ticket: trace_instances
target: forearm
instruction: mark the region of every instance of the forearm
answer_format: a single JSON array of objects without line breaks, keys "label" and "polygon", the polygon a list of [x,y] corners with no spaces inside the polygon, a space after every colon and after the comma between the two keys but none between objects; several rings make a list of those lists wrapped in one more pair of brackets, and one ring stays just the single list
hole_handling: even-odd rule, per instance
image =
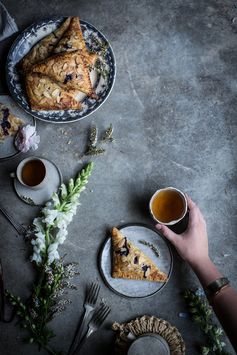
[{"label": "forearm", "polygon": [[[221,290],[219,294],[212,296],[208,297],[210,303],[232,344],[237,353],[237,340],[236,336],[237,322],[237,292],[233,288],[229,286]],[[218,279],[223,276],[209,258],[197,264],[190,263],[190,265],[196,274],[205,290],[210,283]]]}]

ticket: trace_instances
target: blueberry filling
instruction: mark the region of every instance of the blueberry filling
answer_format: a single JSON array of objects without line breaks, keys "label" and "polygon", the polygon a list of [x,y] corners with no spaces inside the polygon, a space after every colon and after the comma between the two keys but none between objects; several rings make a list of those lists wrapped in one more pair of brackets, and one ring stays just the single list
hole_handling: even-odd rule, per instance
[{"label": "blueberry filling", "polygon": [[134,260],[134,264],[138,264],[138,256],[135,256]]},{"label": "blueberry filling", "polygon": [[4,108],[6,109],[2,109],[3,116],[1,125],[4,135],[9,135],[9,132],[8,131],[11,127],[11,125],[9,121],[8,122],[9,110],[8,108]]},{"label": "blueberry filling", "polygon": [[143,274],[144,278],[147,278],[146,273],[148,269],[151,269],[151,266],[145,265],[144,266],[143,264],[142,269],[144,272],[144,276]]},{"label": "blueberry filling", "polygon": [[71,74],[66,74],[64,81],[64,84],[67,84],[67,82],[73,79],[73,75]]},{"label": "blueberry filling", "polygon": [[66,43],[63,45],[65,49],[71,49],[72,48],[72,44],[68,43]]},{"label": "blueberry filling", "polygon": [[116,250],[116,254],[120,254],[120,256],[127,256],[129,253],[129,249],[127,243],[127,239],[126,237],[124,238],[125,240],[123,247],[121,247],[117,252]]}]

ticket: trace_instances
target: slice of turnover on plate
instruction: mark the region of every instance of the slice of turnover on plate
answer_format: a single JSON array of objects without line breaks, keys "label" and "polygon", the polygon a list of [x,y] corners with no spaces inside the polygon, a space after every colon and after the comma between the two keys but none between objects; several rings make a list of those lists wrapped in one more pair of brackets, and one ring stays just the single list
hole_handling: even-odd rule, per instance
[{"label": "slice of turnover on plate", "polygon": [[82,92],[89,96],[93,95],[93,90],[89,75],[89,72],[82,55],[79,50],[74,51],[62,53],[57,54],[46,59],[42,62],[33,66],[32,68],[32,72],[39,73],[49,76],[53,80],[57,82],[64,90],[77,90]]},{"label": "slice of turnover on plate", "polygon": [[46,36],[35,45],[24,57],[21,62],[21,66],[24,72],[30,69],[34,64],[38,63],[43,60],[50,56],[54,49],[54,47],[58,42],[70,24],[71,19],[69,16],[63,23],[60,27],[48,35]]},{"label": "slice of turnover on plate", "polygon": [[117,228],[112,228],[112,237],[113,259],[112,278],[121,278],[138,280],[142,280],[162,282],[167,282],[167,275],[159,269],[149,257],[137,247],[126,238]]},{"label": "slice of turnover on plate", "polygon": [[85,61],[88,66],[94,66],[95,62],[99,58],[97,54],[88,51],[81,29],[79,17],[72,17],[70,24],[68,28],[64,33],[62,37],[54,49],[54,53],[70,52],[76,50],[80,50],[82,55],[84,56]]},{"label": "slice of turnover on plate", "polygon": [[81,109],[82,107],[80,102],[75,99],[73,94],[62,89],[60,86],[47,76],[37,73],[30,73],[32,72],[26,74],[25,80],[26,82],[26,88],[30,103],[32,109],[39,110],[53,110],[76,109]]},{"label": "slice of turnover on plate", "polygon": [[24,124],[24,121],[13,114],[10,111],[8,107],[1,103],[0,104],[0,143],[2,143],[6,137],[11,136],[13,136],[18,130],[21,125]]}]

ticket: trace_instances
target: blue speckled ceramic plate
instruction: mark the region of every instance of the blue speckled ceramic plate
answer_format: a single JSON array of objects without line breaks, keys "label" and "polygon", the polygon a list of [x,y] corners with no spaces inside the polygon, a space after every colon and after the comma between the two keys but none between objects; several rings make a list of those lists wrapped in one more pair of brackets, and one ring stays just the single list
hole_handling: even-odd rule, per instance
[{"label": "blue speckled ceramic plate", "polygon": [[[165,287],[171,275],[173,263],[173,258],[171,250],[166,240],[154,229],[144,224],[129,224],[119,228],[123,235],[124,235],[133,243],[143,251],[160,269],[167,274],[168,278],[167,282],[164,283],[139,280],[133,280],[118,278],[114,278],[111,276],[112,270],[112,244],[111,237],[107,238],[101,250],[100,259],[100,272],[105,282],[112,291],[121,296],[128,298],[144,298],[152,296]],[[151,247],[142,244],[139,240],[145,240],[159,248],[160,256],[159,259],[150,248]]]},{"label": "blue speckled ceramic plate", "polygon": [[98,100],[86,97],[83,93],[79,101],[82,101],[83,110],[61,110],[45,111],[31,110],[27,98],[24,85],[24,80],[17,68],[17,64],[37,42],[60,26],[66,18],[61,16],[60,18],[44,20],[30,26],[17,37],[10,50],[7,58],[6,69],[6,74],[8,87],[13,98],[23,109],[35,117],[48,122],[59,123],[65,123],[79,120],[89,115],[101,106],[105,101],[113,88],[116,72],[116,66],[113,51],[106,37],[92,25],[84,21],[80,20],[83,35],[87,46],[89,50],[93,50],[99,54],[101,50],[101,43],[105,51],[103,57],[104,66],[108,74],[105,78],[94,70],[90,74],[92,83],[99,98]]}]

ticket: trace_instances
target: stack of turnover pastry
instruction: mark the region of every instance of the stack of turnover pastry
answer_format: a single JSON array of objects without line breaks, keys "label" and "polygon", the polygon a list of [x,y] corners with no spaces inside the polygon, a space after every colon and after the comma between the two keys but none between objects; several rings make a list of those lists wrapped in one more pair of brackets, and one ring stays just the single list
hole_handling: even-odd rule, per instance
[{"label": "stack of turnover pastry", "polygon": [[80,22],[78,16],[66,19],[60,27],[37,43],[23,59],[20,64],[24,75],[27,93],[31,108],[35,110],[52,110],[81,109],[82,106],[77,97],[79,93],[83,93],[90,97],[96,97],[89,75],[90,70],[95,64],[98,58],[97,54],[88,51],[85,43],[81,29]]}]

